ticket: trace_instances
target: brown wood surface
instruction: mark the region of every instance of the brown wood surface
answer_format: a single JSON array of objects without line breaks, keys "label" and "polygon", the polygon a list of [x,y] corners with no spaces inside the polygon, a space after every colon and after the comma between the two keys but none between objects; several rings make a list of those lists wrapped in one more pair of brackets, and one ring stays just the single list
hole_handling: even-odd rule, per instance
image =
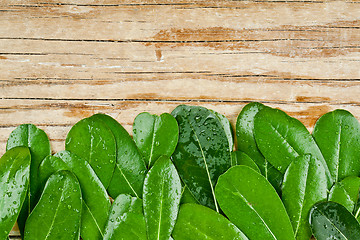
[{"label": "brown wood surface", "polygon": [[22,0],[16,1],[0,0],[0,154],[4,154],[7,137],[16,126],[23,123],[34,123],[46,131],[50,138],[54,153],[64,148],[64,140],[70,127],[80,119],[98,112],[111,114],[130,132],[133,120],[138,113],[145,111],[156,113],[169,112],[180,103],[205,106],[226,115],[233,124],[242,107],[250,101],[260,101],[274,107],[280,108],[299,119],[311,130],[317,118],[326,112],[339,108],[347,109],[360,120],[360,1],[292,0],[254,0],[250,1],[236,0],[193,1],[185,0],[108,0],[58,0]]}]

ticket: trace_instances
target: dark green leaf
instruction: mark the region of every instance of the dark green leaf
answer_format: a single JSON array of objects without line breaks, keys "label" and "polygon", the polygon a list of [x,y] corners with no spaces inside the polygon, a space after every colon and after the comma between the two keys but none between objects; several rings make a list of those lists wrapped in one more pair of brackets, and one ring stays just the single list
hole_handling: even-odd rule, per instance
[{"label": "dark green leaf", "polygon": [[106,189],[109,185],[114,171],[116,160],[116,144],[114,136],[106,124],[101,121],[98,121],[92,118],[85,118],[74,125],[68,133],[65,144],[65,149],[75,154],[89,162],[89,163],[103,184]]},{"label": "dark green leaf", "polygon": [[257,102],[253,102],[246,105],[242,110],[238,116],[236,124],[237,149],[247,154],[258,166],[261,172],[269,182],[273,185],[275,189],[279,192],[281,191],[281,187],[283,175],[266,160],[258,148],[256,142],[254,134],[254,119],[257,113],[261,110],[269,107]]},{"label": "dark green leaf", "polygon": [[312,207],[310,214],[310,224],[314,235],[317,240],[327,240],[331,239],[344,240],[355,240],[360,239],[360,225],[351,213],[347,211],[345,207],[337,203],[333,202],[323,202],[317,204]]},{"label": "dark green leaf", "polygon": [[129,194],[135,197],[142,197],[142,192],[143,184],[146,172],[146,168],[143,160],[134,142],[131,137],[128,133],[116,120],[109,116],[104,114],[94,114],[91,118],[103,121],[108,127],[112,132],[115,138],[116,144],[116,159],[117,159],[112,179],[108,188],[109,195],[114,199],[120,194]]},{"label": "dark green leaf", "polygon": [[44,190],[38,203],[30,215],[26,223],[25,230],[25,240],[48,240],[55,239],[53,240],[66,239],[79,239],[79,232],[81,216],[82,202],[80,186],[75,176],[70,171],[60,171],[50,176],[45,186]]},{"label": "dark green leaf", "polygon": [[181,197],[180,204],[190,203],[194,203],[198,204],[198,202],[194,197],[190,191],[186,186],[183,186],[182,191]]},{"label": "dark green leaf", "polygon": [[181,182],[177,172],[174,166],[168,157],[162,155],[155,163],[146,176],[144,184],[143,197],[144,213],[146,222],[148,237],[149,239],[158,240],[169,240],[177,217],[181,194]]},{"label": "dark green leaf", "polygon": [[104,240],[147,240],[145,220],[144,218],[143,211],[142,200],[135,197],[132,197],[129,195],[122,194],[117,197],[112,205],[110,212],[109,219],[107,225],[105,229]]},{"label": "dark green leaf", "polygon": [[230,152],[232,152],[234,147],[234,143],[233,130],[230,121],[223,115],[219,113],[212,110],[210,110],[219,120],[223,128],[229,142],[229,146]]},{"label": "dark green leaf", "polygon": [[328,200],[331,201],[336,202],[344,206],[348,211],[353,213],[356,214],[359,199],[360,187],[360,178],[358,177],[350,176],[337,183],[332,187],[330,191]]},{"label": "dark green leaf", "polygon": [[82,211],[81,236],[86,240],[96,240],[103,238],[105,225],[107,221],[110,207],[110,202],[105,189],[97,176],[87,161],[68,151],[63,151],[52,156],[46,157],[41,164],[39,170],[39,175],[41,180],[47,179],[50,175],[59,170],[69,170],[73,172],[78,179],[80,184],[83,198]]},{"label": "dark green leaf", "polygon": [[6,239],[14,225],[19,215],[20,211],[25,199],[29,184],[29,180],[31,157],[29,149],[26,147],[14,147],[3,155],[0,159],[0,239]]},{"label": "dark green leaf", "polygon": [[249,167],[258,172],[259,174],[260,172],[259,168],[256,164],[246,153],[239,151],[235,151],[233,152],[232,153],[232,166],[240,165],[244,165]]},{"label": "dark green leaf", "polygon": [[179,131],[177,123],[173,116],[167,113],[164,113],[159,116],[150,114],[146,112],[142,112],[135,119],[133,125],[133,137],[135,142],[145,159],[146,164],[150,169],[156,160],[161,156],[165,156],[170,157],[174,151],[178,140],[178,133]]},{"label": "dark green leaf", "polygon": [[231,155],[228,138],[218,117],[211,111],[203,107],[180,105],[172,113],[179,125],[179,141],[177,146],[173,155],[173,161],[178,171],[180,176],[193,195],[200,203],[218,211],[214,189],[215,184],[219,176],[227,170],[231,165]]},{"label": "dark green leaf", "polygon": [[220,176],[215,190],[219,205],[231,222],[235,224],[249,239],[258,239],[265,240],[269,239],[276,240],[288,240],[295,239],[290,221],[283,204],[275,190],[267,180],[263,176],[247,166],[234,166],[225,173]]},{"label": "dark green leaf", "polygon": [[247,240],[248,238],[234,225],[230,221],[220,214],[208,208],[201,205],[193,204],[183,204],[180,208],[178,219],[175,226],[173,234],[173,238],[176,240],[207,240],[211,239],[216,240]]},{"label": "dark green leaf", "polygon": [[341,181],[343,179],[348,176],[358,176],[360,173],[360,125],[357,119],[352,114],[345,110],[335,110],[324,115],[316,122],[313,133],[314,138],[320,149],[326,161],[332,177],[335,182]]},{"label": "dark green leaf", "polygon": [[277,168],[280,172],[284,173],[291,162],[297,157],[301,155],[310,154],[319,160],[325,168],[328,180],[328,188],[332,185],[333,181],[326,163],[321,153],[312,136],[301,122],[296,119],[289,116],[283,111],[276,109],[265,108],[256,114],[254,123],[255,137],[257,145],[261,152],[270,163]]},{"label": "dark green leaf", "polygon": [[309,240],[312,234],[308,220],[311,207],[316,203],[327,199],[327,180],[324,168],[317,158],[315,158],[310,155],[303,155],[295,159],[289,166],[284,177],[282,196],[283,202],[291,221],[295,235],[296,240]]},{"label": "dark green leaf", "polygon": [[29,147],[31,155],[30,176],[30,184],[28,193],[29,197],[26,197],[18,219],[19,230],[23,236],[24,229],[26,220],[31,211],[35,206],[40,197],[41,193],[41,188],[40,184],[38,180],[38,168],[40,163],[45,157],[51,153],[50,144],[48,137],[44,131],[38,128],[32,124],[22,124],[15,129],[10,135],[7,141],[6,150],[19,146]]}]

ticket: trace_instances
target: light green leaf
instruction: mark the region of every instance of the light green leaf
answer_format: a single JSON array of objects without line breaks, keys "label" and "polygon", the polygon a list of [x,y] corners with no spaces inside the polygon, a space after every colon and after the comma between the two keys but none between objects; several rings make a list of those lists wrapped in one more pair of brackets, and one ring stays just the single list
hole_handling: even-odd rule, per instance
[{"label": "light green leaf", "polygon": [[260,172],[259,168],[256,164],[246,153],[239,151],[235,151],[233,152],[232,153],[232,161],[233,165],[232,166],[240,165],[244,165],[249,167],[258,172],[259,174]]}]

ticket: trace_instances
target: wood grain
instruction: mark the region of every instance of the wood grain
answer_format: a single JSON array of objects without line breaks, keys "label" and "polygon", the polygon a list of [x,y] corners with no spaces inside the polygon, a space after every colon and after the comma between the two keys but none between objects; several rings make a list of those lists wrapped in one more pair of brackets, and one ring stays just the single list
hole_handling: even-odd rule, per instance
[{"label": "wood grain", "polygon": [[[108,113],[114,117],[130,132],[133,120],[138,113],[145,111],[156,113],[169,112],[179,104],[193,104],[208,107],[226,115],[234,124],[238,113],[247,102],[258,101],[282,109],[300,120],[311,130],[317,118],[329,111],[339,108],[347,109],[360,120],[360,1],[306,0],[251,0],[247,1],[209,0],[76,0],[22,0],[16,1],[0,0],[0,154],[4,154],[7,137],[16,126],[23,123],[33,123],[48,132],[54,152],[64,149],[64,139],[71,126],[79,120],[98,112]],[[15,231],[11,234],[17,236],[19,232]]]}]

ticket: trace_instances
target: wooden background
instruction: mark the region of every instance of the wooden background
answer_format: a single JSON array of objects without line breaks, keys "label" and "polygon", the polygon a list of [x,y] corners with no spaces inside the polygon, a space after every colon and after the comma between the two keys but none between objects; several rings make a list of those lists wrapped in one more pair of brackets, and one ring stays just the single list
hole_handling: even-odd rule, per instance
[{"label": "wooden background", "polygon": [[[4,154],[7,137],[16,126],[23,123],[33,123],[45,130],[49,136],[54,152],[64,149],[64,139],[71,126],[79,120],[98,112],[108,113],[114,117],[129,131],[136,114],[145,111],[156,113],[169,112],[179,104],[193,104],[208,107],[226,115],[234,123],[238,114],[244,105],[251,101],[259,101],[281,109],[298,118],[311,130],[317,118],[326,112],[339,108],[347,109],[360,120],[360,1],[292,0],[213,0],[194,1],[184,0],[108,0],[54,0],[0,0],[0,154]],[[19,235],[15,229],[12,234]]]}]

